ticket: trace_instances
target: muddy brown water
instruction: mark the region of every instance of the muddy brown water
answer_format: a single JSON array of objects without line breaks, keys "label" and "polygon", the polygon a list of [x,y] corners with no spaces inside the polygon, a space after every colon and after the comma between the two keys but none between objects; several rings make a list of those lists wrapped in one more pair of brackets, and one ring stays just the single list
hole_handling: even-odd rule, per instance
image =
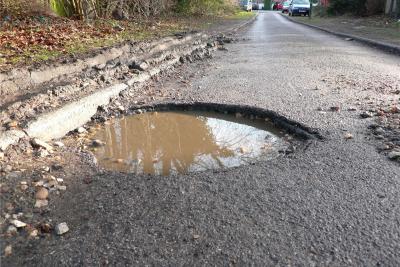
[{"label": "muddy brown water", "polygon": [[183,174],[208,170],[234,167],[260,160],[266,160],[274,158],[280,155],[278,151],[286,146],[285,142],[281,138],[283,134],[269,122],[263,119],[250,120],[237,116],[208,112],[149,112],[143,114],[128,116],[112,120],[94,133],[93,138],[105,142],[104,146],[94,149],[94,153],[101,167],[106,169],[134,173],[143,173],[157,175],[167,175],[179,173]]}]

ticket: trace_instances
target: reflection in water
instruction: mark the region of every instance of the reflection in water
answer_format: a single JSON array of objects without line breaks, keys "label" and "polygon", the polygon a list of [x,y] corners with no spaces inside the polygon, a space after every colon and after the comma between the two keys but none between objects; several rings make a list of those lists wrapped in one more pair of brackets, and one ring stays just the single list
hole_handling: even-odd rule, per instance
[{"label": "reflection in water", "polygon": [[261,157],[266,159],[276,157],[278,149],[282,147],[283,143],[278,137],[279,133],[275,129],[273,134],[265,122],[260,120],[250,121],[220,114],[204,112],[200,113],[188,112],[153,112],[121,118],[113,121],[95,134],[95,138],[104,141],[106,145],[96,150],[95,153],[101,166],[110,169],[128,172],[168,175],[172,173],[184,173],[238,166]]}]

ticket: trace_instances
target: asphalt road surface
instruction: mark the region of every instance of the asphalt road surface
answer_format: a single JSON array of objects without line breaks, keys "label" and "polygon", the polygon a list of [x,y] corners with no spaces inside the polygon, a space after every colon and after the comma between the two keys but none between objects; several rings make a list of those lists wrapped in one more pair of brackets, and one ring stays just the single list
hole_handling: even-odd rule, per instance
[{"label": "asphalt road surface", "polygon": [[[285,157],[219,172],[210,171],[197,174],[163,177],[141,176],[109,172],[96,174],[89,186],[74,186],[56,204],[57,208],[52,213],[54,217],[67,222],[72,230],[63,237],[33,241],[15,250],[18,257],[6,265],[54,266],[59,265],[112,266],[135,265],[163,266],[244,265],[267,266],[400,266],[400,170],[399,165],[376,151],[380,141],[369,138],[367,127],[373,119],[360,119],[359,112],[346,110],[359,102],[360,111],[366,101],[383,101],[390,97],[375,90],[383,83],[400,84],[400,58],[392,55],[292,23],[274,12],[260,13],[256,21],[238,35],[245,40],[227,45],[228,51],[218,51],[211,62],[200,64],[206,75],[195,78],[184,94],[192,96],[195,100],[250,105],[269,109],[318,130],[325,139],[312,141],[308,147]],[[343,136],[350,132],[354,138],[347,141]],[[328,111],[334,106],[340,106],[340,112]]]}]

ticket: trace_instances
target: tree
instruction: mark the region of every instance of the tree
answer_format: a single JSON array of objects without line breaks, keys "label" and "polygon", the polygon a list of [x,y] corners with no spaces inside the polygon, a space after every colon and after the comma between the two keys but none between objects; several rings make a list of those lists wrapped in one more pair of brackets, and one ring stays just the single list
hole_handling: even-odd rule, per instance
[{"label": "tree", "polygon": [[264,9],[266,10],[270,10],[271,8],[271,3],[272,5],[271,0],[264,0]]}]

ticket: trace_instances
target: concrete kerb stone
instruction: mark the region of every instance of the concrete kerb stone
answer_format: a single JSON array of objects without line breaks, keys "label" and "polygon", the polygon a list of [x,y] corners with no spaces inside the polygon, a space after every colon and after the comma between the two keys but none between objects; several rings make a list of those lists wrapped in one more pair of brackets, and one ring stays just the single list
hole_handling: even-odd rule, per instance
[{"label": "concrete kerb stone", "polygon": [[328,29],[313,25],[294,20],[285,15],[281,14],[279,14],[288,20],[295,23],[309,27],[315,29],[343,38],[349,38],[353,39],[353,40],[367,45],[393,54],[400,55],[400,46],[398,46],[378,41],[353,35],[333,31]]},{"label": "concrete kerb stone", "polygon": [[108,104],[111,98],[117,96],[122,91],[128,88],[128,85],[124,84],[119,84],[112,86],[96,92],[77,101],[69,104],[55,111],[41,116],[36,120],[28,124],[27,130],[25,130],[29,137],[34,138],[38,138],[45,141],[49,141],[49,140],[62,137],[70,131],[88,122],[90,119],[97,111],[98,106]]},{"label": "concrete kerb stone", "polygon": [[[129,54],[133,48],[133,45],[126,44],[117,48],[115,47],[107,49],[92,57],[82,59],[78,59],[75,63],[65,64],[56,64],[37,70],[31,70],[28,68],[24,68],[14,69],[8,72],[0,73],[0,95],[4,94],[8,91],[17,91],[21,88],[31,86],[39,85],[42,83],[51,81],[60,77],[71,75],[84,71],[86,69],[115,60]],[[181,38],[177,37],[166,37],[148,44],[146,54],[150,57],[155,53],[167,50],[174,46],[183,45],[197,38],[207,38],[207,35],[203,33],[192,33]]]}]

